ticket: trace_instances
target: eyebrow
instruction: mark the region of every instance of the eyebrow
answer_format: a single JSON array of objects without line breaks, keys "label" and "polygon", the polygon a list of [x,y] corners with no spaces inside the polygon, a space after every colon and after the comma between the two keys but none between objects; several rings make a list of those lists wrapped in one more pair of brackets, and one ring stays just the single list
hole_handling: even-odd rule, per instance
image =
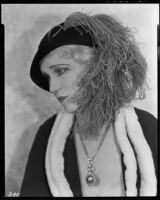
[{"label": "eyebrow", "polygon": [[53,65],[49,66],[49,69],[62,65],[70,65],[68,64],[55,64],[57,65]]}]

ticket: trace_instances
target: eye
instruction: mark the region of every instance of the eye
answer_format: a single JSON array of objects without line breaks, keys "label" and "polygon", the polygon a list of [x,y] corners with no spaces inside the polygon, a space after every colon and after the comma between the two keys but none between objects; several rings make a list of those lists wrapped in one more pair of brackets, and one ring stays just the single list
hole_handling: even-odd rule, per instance
[{"label": "eye", "polygon": [[57,76],[60,76],[64,74],[68,69],[66,68],[55,68],[54,71],[55,74],[56,72]]}]

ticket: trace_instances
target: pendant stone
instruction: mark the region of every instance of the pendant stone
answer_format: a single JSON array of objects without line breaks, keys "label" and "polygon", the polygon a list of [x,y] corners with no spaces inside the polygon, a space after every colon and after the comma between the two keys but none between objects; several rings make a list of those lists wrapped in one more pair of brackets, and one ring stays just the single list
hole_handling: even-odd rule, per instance
[{"label": "pendant stone", "polygon": [[88,168],[87,166],[88,172],[86,177],[86,181],[89,186],[94,186],[98,184],[99,182],[99,180],[95,173],[95,170],[93,164],[93,160],[88,158]]}]

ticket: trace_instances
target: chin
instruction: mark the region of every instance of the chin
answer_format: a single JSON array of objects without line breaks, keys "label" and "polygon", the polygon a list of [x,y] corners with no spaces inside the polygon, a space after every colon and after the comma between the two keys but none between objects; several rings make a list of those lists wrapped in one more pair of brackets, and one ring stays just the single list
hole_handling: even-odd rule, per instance
[{"label": "chin", "polygon": [[77,107],[77,105],[70,103],[71,104],[67,103],[62,105],[64,109],[67,113],[72,113],[76,111]]}]

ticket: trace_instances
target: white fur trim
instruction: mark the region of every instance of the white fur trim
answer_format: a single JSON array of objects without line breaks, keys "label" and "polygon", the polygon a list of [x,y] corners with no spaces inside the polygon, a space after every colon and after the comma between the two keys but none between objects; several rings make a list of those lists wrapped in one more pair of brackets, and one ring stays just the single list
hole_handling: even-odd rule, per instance
[{"label": "white fur trim", "polygon": [[126,167],[125,175],[126,187],[126,196],[137,196],[137,191],[136,186],[137,176],[136,172],[137,168],[137,165],[135,157],[134,152],[128,139],[127,136],[126,130],[124,117],[122,113],[122,109],[120,109],[115,122],[115,131],[116,137],[118,141],[122,154],[123,152],[124,158],[124,163]]},{"label": "white fur trim", "polygon": [[157,182],[155,173],[154,162],[152,157],[152,153],[148,144],[143,134],[143,132],[139,122],[138,121],[137,116],[134,110],[134,108],[130,107],[123,109],[128,135],[130,138],[132,143],[133,143],[137,156],[138,163],[140,168],[141,177],[141,181],[140,196],[156,196],[157,190]]},{"label": "white fur trim", "polygon": [[66,114],[64,110],[61,110],[61,112],[59,112],[53,127],[51,133],[47,147],[46,156],[46,163],[45,161],[46,167],[46,172],[48,181],[52,195],[56,197],[71,197],[74,195],[73,194],[65,177],[64,172],[64,160],[63,155],[64,147],[66,140],[67,137],[70,132],[70,129],[72,125],[73,115],[74,114],[67,113]]}]

